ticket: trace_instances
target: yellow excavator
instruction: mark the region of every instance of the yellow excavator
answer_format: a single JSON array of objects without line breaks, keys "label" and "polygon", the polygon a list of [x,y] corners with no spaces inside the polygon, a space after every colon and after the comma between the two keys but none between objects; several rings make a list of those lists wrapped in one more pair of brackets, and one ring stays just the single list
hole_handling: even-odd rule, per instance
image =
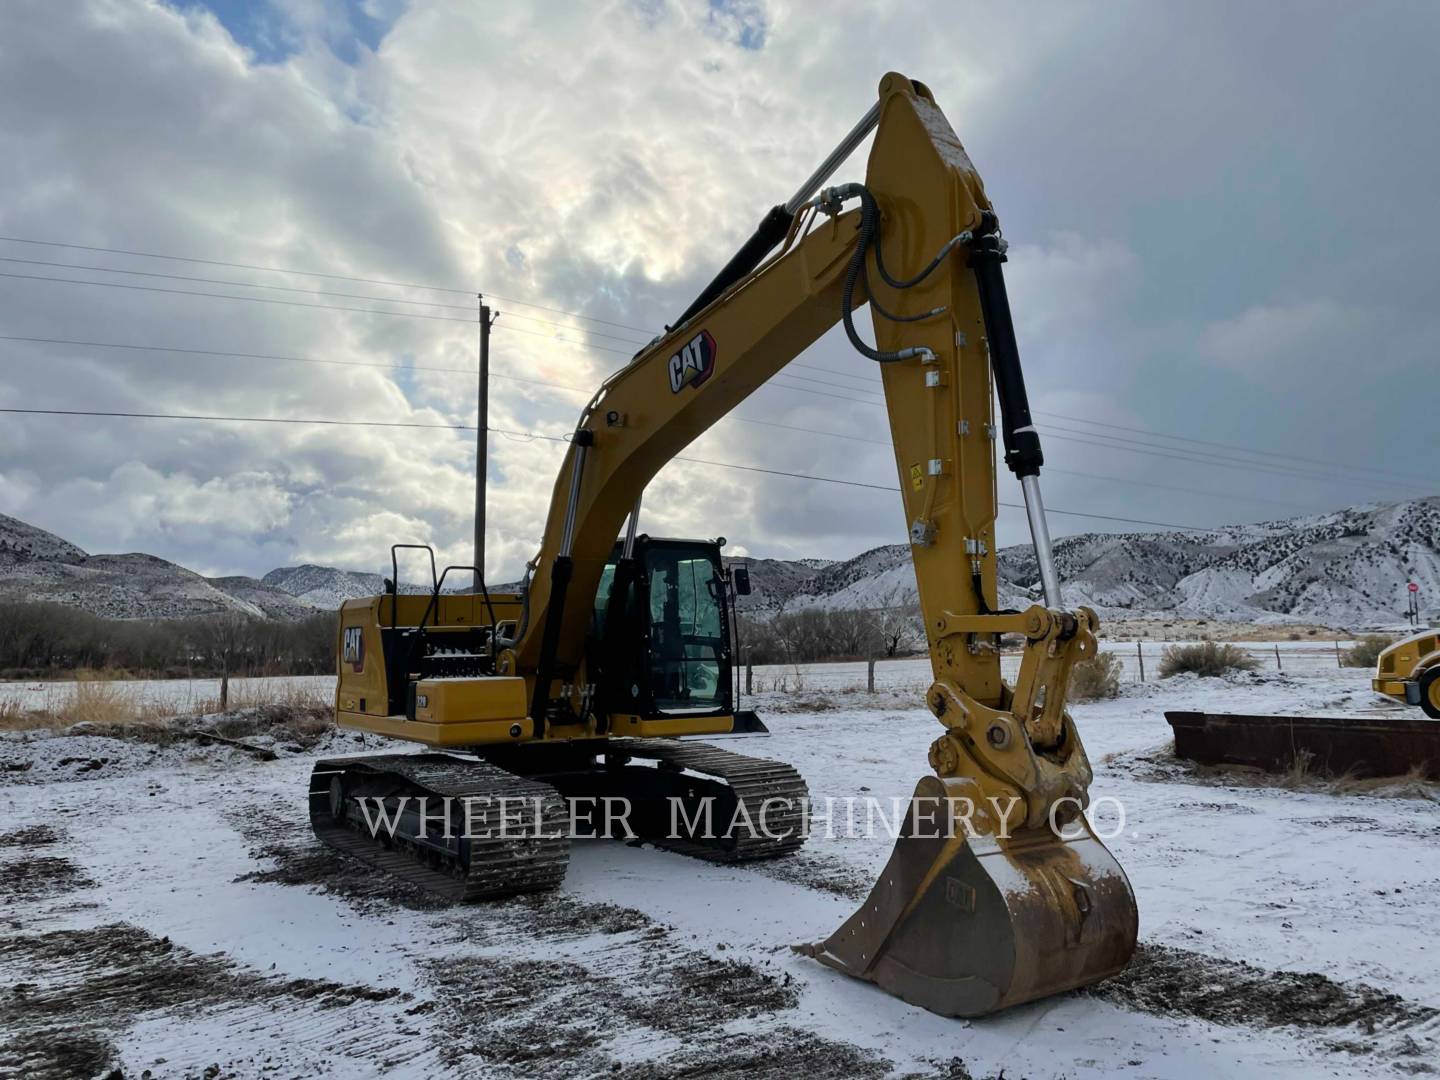
[{"label": "yellow excavator", "polygon": [[[757,716],[736,708],[733,596],[749,590],[744,571],[723,566],[720,540],[657,539],[638,532],[641,493],[660,469],[840,320],[853,347],[880,366],[934,679],[925,702],[942,727],[888,863],[860,910],[826,940],[798,948],[822,962],[942,1015],[973,1017],[1100,980],[1125,968],[1136,945],[1137,913],[1128,879],[1083,816],[1093,772],[1065,704],[1070,668],[1096,652],[1094,612],[1064,610],[1037,480],[1043,457],[1028,405],[1002,272],[1007,247],[976,169],[925,85],[891,72],[871,110],[790,200],[771,209],[754,234],[672,326],[605,381],[581,413],[555,485],[541,548],[518,591],[489,593],[472,567],[431,568],[429,594],[398,592],[398,549],[385,595],[345,603],[339,616],[338,724],[424,745],[426,752],[321,760],[314,769],[309,806],[316,835],[336,848],[458,900],[553,888],[563,878],[572,834],[624,835],[704,859],[732,862],[789,855],[805,842],[808,817],[805,781],[792,768],[686,738],[764,730]],[[996,610],[996,435],[1023,490],[1045,601],[1024,611]],[[864,184],[822,185],[871,132],[875,133]],[[1001,679],[998,635],[1022,635],[1024,652],[1014,686]],[[869,302],[876,344],[866,343],[852,321],[855,307]],[[470,594],[445,589],[454,570],[476,575]]]}]

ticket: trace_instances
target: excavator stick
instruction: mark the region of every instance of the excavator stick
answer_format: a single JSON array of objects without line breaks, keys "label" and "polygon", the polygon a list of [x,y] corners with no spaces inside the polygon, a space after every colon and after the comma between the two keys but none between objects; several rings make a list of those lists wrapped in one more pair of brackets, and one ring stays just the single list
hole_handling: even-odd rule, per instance
[{"label": "excavator stick", "polygon": [[863,905],[825,942],[801,949],[827,965],[872,983],[912,1004],[945,1016],[974,1017],[1095,982],[1123,970],[1134,950],[1137,928],[1133,898],[1124,872],[1082,816],[1061,839],[1045,829],[1021,832],[1007,839],[964,833],[964,822],[943,810],[937,823],[936,807],[946,807],[938,778],[926,777],[917,786],[910,814],[883,872]]},{"label": "excavator stick", "polygon": [[[862,212],[841,308],[847,336],[858,351],[880,364],[934,676],[926,703],[947,731],[930,748],[935,775],[922,778],[890,859],[863,906],[829,939],[800,951],[940,1015],[974,1017],[1098,981],[1124,969],[1135,949],[1138,919],[1133,893],[1124,873],[1084,817],[1092,771],[1065,703],[1072,666],[1095,656],[1097,619],[1087,608],[1066,612],[1040,492],[1041,443],[1029,406],[1003,274],[1008,247],[971,161],[926,86],[893,73],[882,79],[876,133],[864,185],[844,185],[822,193],[821,208],[859,198]],[[995,588],[995,433],[1024,497],[1043,602],[1024,612],[997,610],[990,598]],[[1000,678],[998,640],[1000,634],[1023,634],[1027,646],[1013,687]],[[875,346],[863,342],[850,318],[853,289],[863,285],[874,316]],[[991,404],[992,387],[999,406],[998,425]]]}]

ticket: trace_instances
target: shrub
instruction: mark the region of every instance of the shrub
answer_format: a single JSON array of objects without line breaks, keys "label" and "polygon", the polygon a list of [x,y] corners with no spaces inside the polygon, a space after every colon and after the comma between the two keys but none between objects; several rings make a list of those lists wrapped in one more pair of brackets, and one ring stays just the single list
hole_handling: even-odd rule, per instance
[{"label": "shrub", "polygon": [[1120,691],[1120,677],[1124,666],[1119,657],[1112,652],[1097,652],[1093,658],[1076,664],[1071,671],[1069,686],[1069,699],[1081,701],[1116,698]]},{"label": "shrub", "polygon": [[1360,638],[1353,647],[1343,652],[1342,659],[1343,666],[1361,668],[1375,668],[1379,654],[1393,643],[1395,639],[1381,635],[1367,635]]},{"label": "shrub", "polygon": [[1187,672],[1192,672],[1201,676],[1219,676],[1231,671],[1252,671],[1257,669],[1258,663],[1249,653],[1233,645],[1206,641],[1196,645],[1167,647],[1162,655],[1160,666],[1160,677],[1168,677]]}]

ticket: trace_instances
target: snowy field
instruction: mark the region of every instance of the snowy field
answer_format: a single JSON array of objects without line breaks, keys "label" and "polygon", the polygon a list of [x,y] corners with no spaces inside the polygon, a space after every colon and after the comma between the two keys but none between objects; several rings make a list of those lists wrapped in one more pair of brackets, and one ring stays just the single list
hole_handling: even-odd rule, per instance
[{"label": "snowy field", "polygon": [[[753,674],[755,690],[771,689],[783,682],[786,690],[863,690],[868,682],[865,662],[794,665],[757,665]],[[163,680],[129,680],[111,685],[143,711],[172,709],[179,713],[199,711],[219,700],[219,678]],[[1331,673],[1338,668],[1337,648],[1346,649],[1353,642],[1238,643],[1238,647],[1253,655],[1262,670],[1301,674]],[[231,703],[245,705],[302,698],[320,700],[332,698],[336,679],[332,676],[300,676],[279,678],[231,679]],[[74,681],[0,681],[0,706],[9,701],[22,709],[57,713],[74,692]],[[1114,652],[1122,660],[1124,681],[1139,681],[1143,662],[1145,679],[1156,680],[1166,642],[1100,642],[1101,651]],[[924,691],[930,681],[930,663],[928,657],[876,661],[876,689]],[[1014,679],[1020,660],[1019,652],[1002,655],[1002,669],[1007,679]]]},{"label": "snowy field", "polygon": [[[313,757],[382,747],[339,732],[268,763],[228,747],[158,746],[98,737],[13,733],[0,740],[0,1076],[86,1077],[119,1067],[125,1076],[548,1077],[1018,1077],[1410,1076],[1440,1068],[1440,807],[1434,787],[1339,795],[1317,785],[1297,790],[1198,772],[1169,756],[1165,709],[1341,713],[1392,709],[1369,692],[1367,671],[1301,666],[1225,680],[1188,677],[1128,685],[1121,699],[1074,707],[1096,774],[1092,792],[1124,804],[1124,831],[1110,844],[1139,897],[1141,950],[1130,972],[1112,982],[972,1022],[936,1018],[792,952],[790,945],[824,938],[852,912],[889,854],[889,840],[818,836],[791,858],[736,869],[609,841],[577,841],[564,887],[546,896],[448,908],[331,854],[310,838],[303,802]],[[925,664],[881,663],[878,694],[863,693],[864,664],[806,671],[804,691],[770,691],[771,669],[754,701],[774,735],[726,743],[731,749],[790,761],[806,776],[813,797],[908,796],[940,727],[918,705]]]},{"label": "snowy field", "polygon": [[[772,688],[782,679],[789,690],[796,689],[796,671],[798,667],[802,689],[841,690],[864,689],[867,685],[867,664],[863,662],[795,665],[764,665],[754,667],[755,690]],[[1261,671],[1280,671],[1292,674],[1328,674],[1340,668],[1335,642],[1239,643],[1235,645],[1253,657]],[[1158,641],[1141,643],[1100,641],[1100,651],[1115,653],[1122,662],[1122,680],[1129,682],[1140,682],[1142,664],[1145,681],[1157,680],[1163,651],[1175,643]],[[932,680],[929,656],[875,661],[875,688],[924,692]],[[1005,679],[1014,680],[1022,657],[1018,651],[1004,653],[1000,661]],[[1338,649],[1347,649],[1354,642],[1339,642]],[[1188,647],[1195,642],[1177,643]]]}]

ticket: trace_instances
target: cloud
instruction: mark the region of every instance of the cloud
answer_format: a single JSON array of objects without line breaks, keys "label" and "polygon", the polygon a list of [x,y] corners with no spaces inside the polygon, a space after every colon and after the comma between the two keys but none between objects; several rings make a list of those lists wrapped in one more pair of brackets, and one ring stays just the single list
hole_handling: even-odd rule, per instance
[{"label": "cloud", "polygon": [[[392,421],[439,426],[405,429],[8,417],[0,431],[0,506],[93,550],[136,547],[217,572],[257,572],[300,559],[379,569],[392,541],[433,541],[446,561],[469,562],[474,432],[444,429],[475,422],[475,291],[502,312],[493,342],[492,426],[563,438],[591,389],[688,303],[775,201],[785,198],[867,106],[885,65],[916,74],[933,89],[983,173],[1012,245],[1007,274],[1033,398],[1058,413],[1239,443],[1292,446],[1339,411],[1388,419],[1351,452],[1382,468],[1406,430],[1426,430],[1418,395],[1399,401],[1364,376],[1376,348],[1399,380],[1424,378],[1438,338],[1421,288],[1436,222],[1423,186],[1397,180],[1364,228],[1336,228],[1347,178],[1428,176],[1438,157],[1423,103],[1434,99],[1433,72],[1398,44],[1380,79],[1350,41],[1383,32],[1336,10],[1298,30],[1281,13],[1055,6],[1032,11],[870,3],[834,8],[708,0],[468,6],[439,3],[266,3],[253,26],[235,21],[236,6],[93,0],[17,3],[0,50],[0,234],[372,279],[362,282],[0,241],[0,257],[70,264],[0,263],[1,272],[111,283],[103,286],[0,278],[0,334],[252,354],[248,357],[0,341],[0,405]],[[695,457],[886,485],[896,482],[874,370],[833,331],[736,414],[809,432],[724,421],[687,452]],[[757,555],[842,555],[905,536],[899,501],[887,493],[673,462],[646,493],[645,529],[726,537]],[[1187,463],[1074,443],[1052,448],[1051,459],[1119,481],[1053,477],[1052,505],[1143,518],[1220,521],[1266,514],[1267,477],[1207,476]],[[544,439],[491,436],[488,574],[513,579],[537,547],[563,447]],[[1312,380],[1299,400],[1252,380],[1324,353],[1331,382]],[[1330,506],[1366,495],[1352,484],[1299,480],[1297,497]],[[1344,114],[1365,154],[1336,154],[1331,117]],[[1234,491],[1202,505],[1150,483]],[[1294,297],[1348,296],[1382,281],[1410,283],[1346,304]],[[1393,218],[1407,227],[1378,265],[1372,249]],[[251,301],[188,296],[147,288],[253,296]],[[1001,539],[1020,539],[1020,518],[1006,512]],[[1057,533],[1098,523],[1057,517]],[[864,150],[839,175],[861,177]],[[1234,235],[1245,222],[1267,242]]]}]

